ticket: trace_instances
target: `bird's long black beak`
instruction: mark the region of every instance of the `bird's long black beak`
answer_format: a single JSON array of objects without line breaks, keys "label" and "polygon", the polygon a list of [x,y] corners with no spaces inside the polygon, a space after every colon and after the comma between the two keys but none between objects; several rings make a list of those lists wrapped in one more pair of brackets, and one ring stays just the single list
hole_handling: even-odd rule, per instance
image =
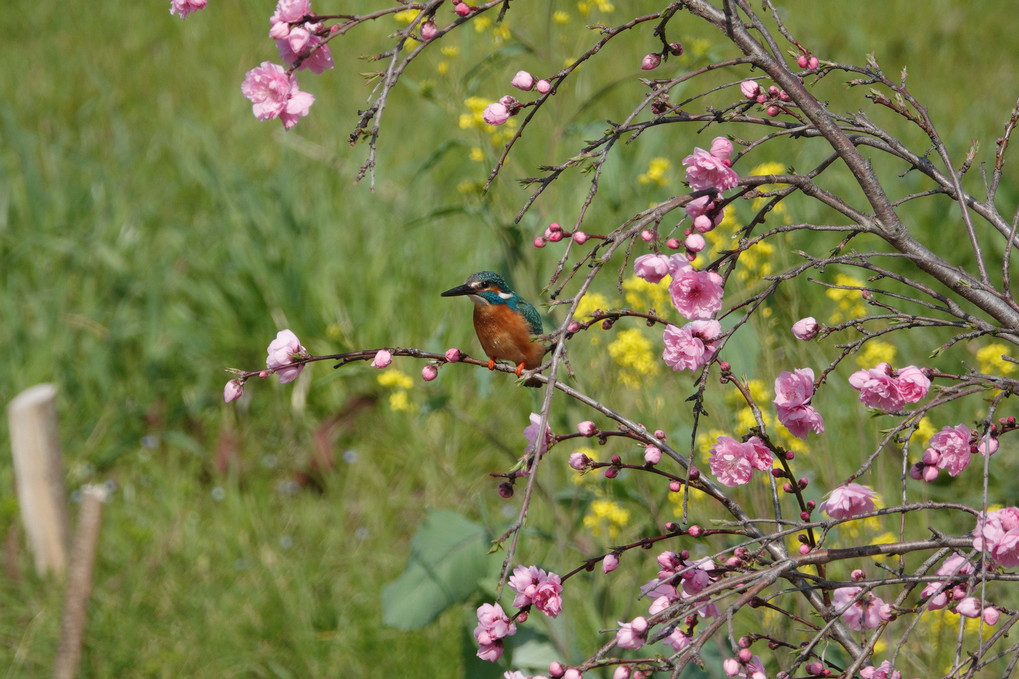
[{"label": "bird's long black beak", "polygon": [[468,284],[464,284],[457,287],[448,290],[441,293],[441,296],[447,297],[454,296],[460,296],[470,294],[474,291]]}]

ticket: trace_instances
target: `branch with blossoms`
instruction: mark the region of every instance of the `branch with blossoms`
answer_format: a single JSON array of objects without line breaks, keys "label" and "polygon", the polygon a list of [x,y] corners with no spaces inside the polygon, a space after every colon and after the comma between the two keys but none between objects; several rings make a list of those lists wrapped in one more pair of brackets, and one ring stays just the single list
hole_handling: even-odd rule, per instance
[{"label": "branch with blossoms", "polygon": [[[520,181],[530,192],[515,219],[520,221],[556,182],[587,181],[572,226],[551,223],[532,240],[551,259],[547,290],[559,324],[540,339],[550,343],[543,365],[524,374],[508,364],[493,367],[546,387],[540,410],[530,416],[518,465],[492,474],[507,500],[524,483],[516,519],[495,542],[505,550],[501,583],[514,593],[512,604],[485,601],[477,610],[478,657],[502,662],[516,632],[536,612],[551,618],[570,615],[572,585],[599,567],[607,581],[620,567],[646,573],[648,582],[628,596],[647,612],[618,623],[583,656],[557,660],[534,676],[576,678],[598,668],[614,668],[614,679],[679,675],[688,664],[707,665],[709,643],[729,648],[720,668],[730,677],[855,676],[884,679],[931,670],[912,663],[946,619],[958,629],[949,676],[1010,675],[1019,655],[1002,641],[1019,618],[1019,604],[1008,588],[1019,565],[1019,511],[994,481],[1018,421],[1005,410],[1019,385],[1011,352],[1019,342],[1019,309],[1009,281],[1019,217],[1000,214],[998,192],[1019,108],[1010,112],[980,198],[965,189],[978,152],[955,158],[927,107],[911,94],[905,74],[892,80],[872,57],[862,66],[823,59],[790,32],[773,0],[755,10],[748,0],[678,0],[653,11],[590,25],[587,47],[564,68],[537,76],[514,67],[505,87],[529,94],[504,95],[479,109],[485,125],[515,124],[485,182],[497,181],[526,130],[547,137],[548,104],[612,54],[633,64],[633,79],[645,88],[599,136]],[[269,26],[284,65],[267,62],[249,72],[241,88],[259,119],[281,119],[287,130],[309,113],[314,97],[298,89],[296,70],[321,73],[333,66],[328,45],[370,22],[399,14],[406,23],[371,52],[382,67],[349,141],[367,140],[367,157],[358,175],[373,178],[387,100],[420,55],[483,17],[516,22],[521,1],[399,3],[359,15],[316,15],[307,0],[280,0]],[[667,521],[649,508],[645,534],[553,570],[525,562],[519,539],[549,464],[603,479],[608,488],[655,487],[678,508],[679,521]],[[662,387],[680,383],[691,395],[659,411],[612,405],[613,389],[588,393],[575,380],[569,353],[598,336],[651,327],[662,357],[640,375],[650,384],[660,366],[672,369]],[[606,165],[620,147],[667,134],[683,152],[686,187],[608,227],[598,204]],[[364,363],[385,370],[395,358],[422,362],[421,379],[431,382],[448,362],[492,369],[492,363],[454,348],[442,354],[395,346],[313,357],[289,329],[270,343],[265,369],[234,372],[223,393],[227,402],[240,398],[248,381],[275,375],[286,385],[311,362]],[[866,411],[884,427],[863,448],[840,451],[853,471],[819,490],[816,480],[838,474],[838,466],[816,458],[836,417],[857,418]],[[669,306],[590,306],[598,291],[635,280]],[[718,39],[725,57],[649,79],[689,55],[675,35]],[[835,112],[822,92],[838,77],[894,126],[879,125],[865,107],[854,113]],[[737,374],[740,342],[767,332],[777,369],[755,364],[756,375]],[[929,240],[915,223],[925,202],[949,200],[956,213],[937,208],[949,238]],[[591,414],[572,431],[554,433],[549,421],[568,404]],[[782,300],[798,298],[813,308],[777,334],[767,319],[789,315]],[[665,424],[678,409],[689,407],[689,432],[677,443]],[[802,171],[792,168],[798,147],[824,148]],[[640,35],[652,51],[631,55],[618,37]],[[173,0],[171,11],[183,17],[205,5],[203,0]],[[874,524],[893,526],[871,544],[861,530]],[[696,147],[682,134],[713,131],[711,142]],[[909,173],[923,179],[920,189],[886,178]],[[897,341],[917,357],[896,361]],[[876,487],[893,488],[898,501],[887,503]],[[903,141],[919,131],[921,149]]]}]

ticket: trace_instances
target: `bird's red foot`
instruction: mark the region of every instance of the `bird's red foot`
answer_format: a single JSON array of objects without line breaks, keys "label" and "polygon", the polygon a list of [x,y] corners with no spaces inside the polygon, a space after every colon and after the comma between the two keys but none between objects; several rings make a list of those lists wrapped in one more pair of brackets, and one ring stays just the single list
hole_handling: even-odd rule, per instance
[{"label": "bird's red foot", "polygon": [[495,364],[495,360],[494,358],[490,358],[488,364],[488,369],[490,370],[494,370]]},{"label": "bird's red foot", "polygon": [[522,372],[525,366],[524,362],[520,363],[516,366],[515,373],[518,378],[521,377]]}]

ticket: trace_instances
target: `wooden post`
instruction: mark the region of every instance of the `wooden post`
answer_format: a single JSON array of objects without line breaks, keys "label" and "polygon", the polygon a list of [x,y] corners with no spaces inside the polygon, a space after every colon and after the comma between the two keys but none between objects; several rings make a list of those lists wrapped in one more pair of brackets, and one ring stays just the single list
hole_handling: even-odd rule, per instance
[{"label": "wooden post", "polygon": [[62,577],[67,567],[70,536],[67,504],[61,463],[55,402],[56,388],[53,384],[39,384],[24,391],[10,401],[7,408],[18,497],[22,519],[34,558],[36,571],[41,575],[52,573]]},{"label": "wooden post", "polygon": [[55,663],[54,679],[74,679],[78,674],[86,622],[87,604],[91,591],[93,570],[101,524],[102,510],[107,494],[104,486],[90,485],[83,488],[82,500],[70,563],[61,630],[61,636]]}]

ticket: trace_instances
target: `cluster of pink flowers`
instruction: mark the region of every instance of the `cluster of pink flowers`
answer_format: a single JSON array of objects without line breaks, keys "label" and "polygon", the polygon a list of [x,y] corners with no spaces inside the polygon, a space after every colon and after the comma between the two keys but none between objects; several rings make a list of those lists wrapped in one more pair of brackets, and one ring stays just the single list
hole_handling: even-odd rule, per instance
[{"label": "cluster of pink flowers", "polygon": [[814,374],[811,368],[802,368],[793,372],[783,371],[774,382],[775,396],[774,402],[779,420],[794,436],[805,440],[809,430],[819,434],[824,432],[824,422],[822,417],[810,404],[814,391]]},{"label": "cluster of pink flowers", "polygon": [[564,230],[560,224],[556,222],[551,222],[542,235],[535,238],[533,243],[535,247],[540,248],[544,247],[549,242],[555,243],[561,241],[565,238],[569,238],[579,245],[581,245],[587,241],[589,237],[584,231],[578,229],[572,232]]},{"label": "cluster of pink flowers", "polygon": [[911,365],[898,370],[893,369],[888,363],[883,362],[871,369],[857,371],[850,376],[849,383],[860,392],[859,400],[869,407],[889,411],[898,411],[907,403],[916,403],[927,395],[931,385],[930,379],[924,370]]},{"label": "cluster of pink flowers", "polygon": [[270,29],[269,34],[276,42],[280,55],[287,67],[292,67],[303,57],[298,69],[308,69],[317,74],[334,67],[329,47],[322,43],[322,34],[328,35],[321,21],[316,21],[311,9],[310,0],[278,0],[276,9],[270,20]]},{"label": "cluster of pink flowers", "polygon": [[860,670],[860,676],[864,679],[901,679],[901,673],[895,669],[887,659],[878,666],[866,666]]},{"label": "cluster of pink flowers", "polygon": [[712,190],[719,192],[735,187],[739,180],[737,173],[731,169],[731,155],[734,147],[729,140],[723,137],[716,137],[712,142],[710,152],[697,147],[692,154],[685,157],[682,162],[686,166],[686,177],[689,185],[694,191],[705,190]]},{"label": "cluster of pink flowers", "polygon": [[[496,126],[504,124],[510,117],[517,114],[523,109],[524,105],[511,95],[505,95],[497,101],[490,104],[482,111],[482,118],[487,124]],[[544,79],[537,79],[527,71],[518,71],[512,79],[510,84],[514,87],[523,91],[529,91],[534,90],[543,95],[551,91],[551,83]]]},{"label": "cluster of pink flowers", "polygon": [[847,483],[840,486],[828,494],[828,498],[817,507],[832,518],[840,521],[873,512],[875,507],[874,500],[881,498],[876,491],[866,486],[862,486],[858,483]]},{"label": "cluster of pink flowers", "polygon": [[723,670],[727,677],[739,677],[749,679],[767,679],[763,662],[760,657],[754,654],[747,648],[742,648],[737,654],[736,658],[729,658],[723,661]]},{"label": "cluster of pink flowers", "polygon": [[998,449],[999,443],[995,435],[991,432],[977,442],[977,432],[971,430],[966,426],[961,424],[954,427],[943,427],[941,431],[932,436],[920,461],[911,466],[909,471],[911,478],[930,482],[936,479],[940,470],[946,471],[953,477],[960,473],[969,465],[972,454],[993,455]]},{"label": "cluster of pink flowers", "polygon": [[498,603],[492,604],[481,604],[477,611],[478,623],[473,633],[479,645],[477,656],[483,660],[494,662],[500,658],[504,650],[503,639],[516,633],[516,624],[512,622]]},{"label": "cluster of pink flowers", "polygon": [[528,566],[518,565],[510,577],[508,584],[517,594],[513,602],[513,606],[520,608],[533,605],[536,609],[550,617],[555,617],[562,611],[562,588],[560,576],[554,573],[549,573],[535,566]]},{"label": "cluster of pink flowers", "polygon": [[990,512],[979,520],[974,531],[974,548],[984,553],[996,563],[1007,568],[1019,566],[1019,507],[1013,506]]},{"label": "cluster of pink flowers", "polygon": [[1001,613],[994,606],[984,605],[980,598],[969,595],[968,577],[976,571],[973,565],[964,557],[958,554],[953,554],[937,569],[937,575],[947,577],[944,581],[929,583],[922,592],[921,597],[928,598],[927,607],[933,611],[947,607],[952,611],[964,617],[975,618],[981,617],[986,625],[996,625]]},{"label": "cluster of pink flowers", "polygon": [[279,65],[267,61],[248,72],[241,87],[242,93],[253,103],[253,113],[258,120],[281,119],[286,130],[292,128],[300,118],[308,115],[310,107],[314,102],[314,96],[299,89],[297,77],[288,73]]},{"label": "cluster of pink flowers", "polygon": [[765,91],[755,80],[746,80],[740,83],[740,89],[743,96],[760,104],[766,107],[766,113],[770,116],[777,116],[782,110],[782,106],[786,103],[792,101],[788,93],[774,85],[770,86]]},{"label": "cluster of pink flowers", "polygon": [[178,14],[182,20],[187,17],[190,13],[204,9],[208,0],[171,0],[170,14]]},{"label": "cluster of pink flowers", "polygon": [[770,472],[774,455],[759,437],[753,436],[742,443],[726,435],[720,435],[711,449],[711,455],[708,461],[711,470],[721,484],[728,486],[744,485],[750,481],[754,470]]},{"label": "cluster of pink flowers", "polygon": [[837,613],[841,615],[843,621],[849,628],[859,631],[875,628],[883,622],[890,620],[894,617],[894,608],[871,592],[862,593],[864,588],[853,586],[836,589],[833,594],[833,603]]},{"label": "cluster of pink flowers", "polygon": [[681,327],[669,324],[664,331],[664,346],[663,361],[674,370],[696,370],[707,364],[717,353],[717,343],[722,333],[721,325],[712,319],[689,322]]},{"label": "cluster of pink flowers", "polygon": [[[516,593],[513,605],[518,608],[533,607],[550,617],[556,617],[562,610],[562,588],[560,576],[532,566],[519,565],[509,579],[508,584]],[[504,650],[503,639],[516,633],[516,626],[506,614],[499,603],[484,604],[477,609],[478,624],[474,631],[474,635],[479,645],[477,656],[483,660],[494,662],[500,658]],[[516,616],[521,622],[526,620],[526,612],[521,612]]]}]

